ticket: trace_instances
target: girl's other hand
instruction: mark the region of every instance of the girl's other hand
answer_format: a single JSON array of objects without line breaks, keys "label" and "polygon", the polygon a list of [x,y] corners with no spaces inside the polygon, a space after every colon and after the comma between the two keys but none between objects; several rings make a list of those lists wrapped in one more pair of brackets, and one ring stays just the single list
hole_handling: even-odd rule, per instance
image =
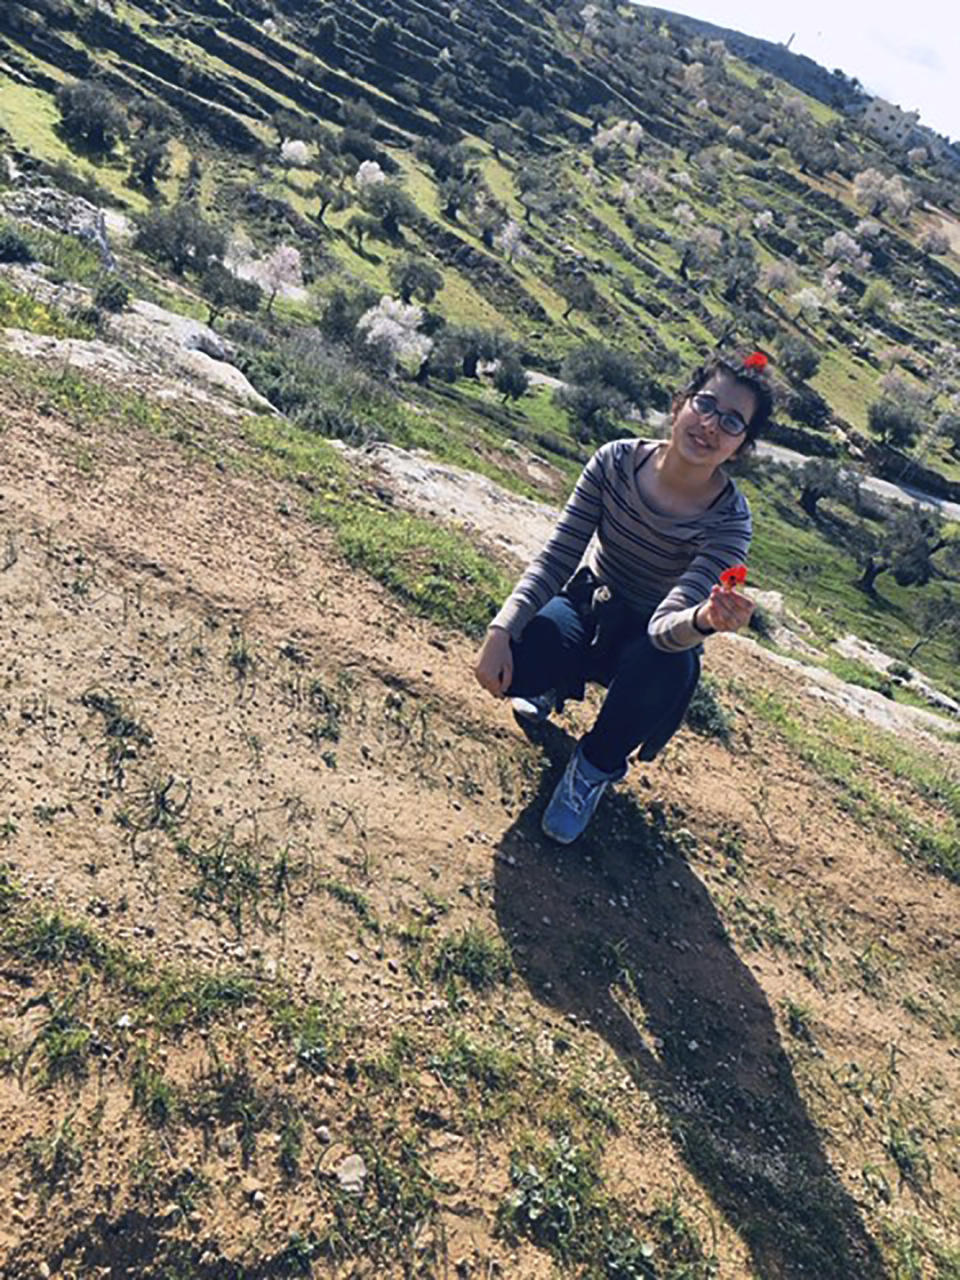
[{"label": "girl's other hand", "polygon": [[480,685],[494,696],[504,696],[512,683],[513,673],[513,662],[509,634],[501,628],[492,628],[487,634],[475,663],[474,673]]}]

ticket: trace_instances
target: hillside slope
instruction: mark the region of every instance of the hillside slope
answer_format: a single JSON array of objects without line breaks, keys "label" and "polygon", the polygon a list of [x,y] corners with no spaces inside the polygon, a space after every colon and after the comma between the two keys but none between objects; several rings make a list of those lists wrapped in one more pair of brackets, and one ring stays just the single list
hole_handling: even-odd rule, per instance
[{"label": "hillside slope", "polygon": [[[4,611],[4,961],[0,983],[0,1244],[3,1275],[121,1276],[423,1275],[548,1277],[565,1258],[576,1274],[595,1276],[948,1276],[957,1259],[957,881],[923,865],[956,799],[956,743],[898,739],[826,716],[799,681],[740,647],[712,641],[708,661],[722,699],[737,704],[731,745],[684,732],[659,761],[634,771],[579,847],[560,853],[539,837],[539,812],[584,711],[530,745],[470,679],[471,642],[415,618],[341,559],[328,531],[311,519],[305,482],[270,479],[263,454],[220,422],[218,462],[136,425],[87,427],[10,398],[3,457]],[[340,1190],[357,1161],[367,1170],[361,1193]]]}]

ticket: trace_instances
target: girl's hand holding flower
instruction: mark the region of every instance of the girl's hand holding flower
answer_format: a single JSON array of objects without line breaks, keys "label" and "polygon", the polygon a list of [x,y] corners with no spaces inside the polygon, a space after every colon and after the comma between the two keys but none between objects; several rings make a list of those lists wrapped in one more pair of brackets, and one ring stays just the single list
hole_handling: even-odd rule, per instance
[{"label": "girl's hand holding flower", "polygon": [[747,570],[745,565],[737,565],[723,571],[720,583],[713,586],[709,598],[697,609],[696,622],[701,629],[711,628],[716,631],[737,631],[748,624],[754,608],[753,601],[736,589],[746,581]]}]

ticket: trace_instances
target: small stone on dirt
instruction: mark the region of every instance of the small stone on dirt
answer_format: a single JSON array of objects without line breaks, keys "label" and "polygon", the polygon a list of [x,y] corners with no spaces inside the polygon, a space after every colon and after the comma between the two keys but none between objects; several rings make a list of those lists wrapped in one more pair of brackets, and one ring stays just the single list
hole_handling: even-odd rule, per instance
[{"label": "small stone on dirt", "polygon": [[342,1189],[351,1194],[360,1195],[363,1191],[367,1174],[367,1169],[362,1157],[358,1154],[352,1154],[345,1157],[337,1167],[336,1175]]}]

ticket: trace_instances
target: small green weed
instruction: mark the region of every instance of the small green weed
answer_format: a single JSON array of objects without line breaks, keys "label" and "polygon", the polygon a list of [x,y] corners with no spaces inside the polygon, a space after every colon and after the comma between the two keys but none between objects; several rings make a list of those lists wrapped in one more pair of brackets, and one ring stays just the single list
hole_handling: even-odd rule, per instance
[{"label": "small green weed", "polygon": [[21,895],[20,888],[14,877],[12,869],[8,865],[0,864],[0,914],[9,911],[15,902]]},{"label": "small green weed", "polygon": [[282,1120],[279,1133],[278,1154],[278,1164],[286,1176],[291,1179],[299,1175],[303,1144],[303,1119],[295,1103],[288,1101],[281,1105]]},{"label": "small green weed", "polygon": [[184,976],[165,975],[150,989],[144,993],[146,1008],[162,1029],[177,1032],[191,1026],[204,1027],[255,1002],[256,996],[256,985],[252,979],[241,973],[200,974]]},{"label": "small green weed", "polygon": [[204,846],[196,847],[185,839],[177,842],[177,852],[196,874],[196,882],[187,892],[202,913],[217,921],[222,915],[230,921],[239,937],[250,924],[269,930],[278,929],[287,910],[293,884],[306,874],[306,865],[295,860],[287,847],[271,853],[259,839],[236,840],[231,831],[226,831]]},{"label": "small green weed", "polygon": [[231,627],[229,648],[227,654],[227,665],[231,670],[238,684],[243,684],[252,677],[256,664],[256,658],[242,629],[235,625]]},{"label": "small green weed", "polygon": [[339,701],[327,690],[318,678],[311,682],[308,691],[308,704],[314,717],[307,733],[314,745],[319,745],[326,741],[339,742],[341,734],[341,725],[342,707]]},{"label": "small green weed", "polygon": [[433,977],[440,982],[448,982],[452,979],[461,978],[477,991],[487,991],[511,979],[512,965],[507,948],[476,926],[471,925],[467,929],[443,939],[433,963]]},{"label": "small green weed", "polygon": [[812,1017],[811,1010],[804,1004],[787,999],[783,1003],[783,1008],[786,1018],[789,1032],[795,1038],[809,1044],[815,1043],[812,1028]]},{"label": "small green weed", "polygon": [[274,1021],[284,1039],[291,1045],[299,1064],[318,1076],[327,1070],[334,1038],[331,1013],[316,1003],[298,1007],[286,1001],[277,1005],[273,1011]]},{"label": "small green weed", "polygon": [[350,908],[357,916],[365,928],[377,935],[380,931],[380,924],[367,898],[361,893],[337,881],[326,881],[320,886],[332,897]]},{"label": "small green weed", "polygon": [[886,1148],[898,1169],[902,1180],[918,1194],[922,1194],[930,1184],[932,1173],[930,1160],[925,1151],[919,1131],[900,1122],[892,1124],[887,1134]]},{"label": "small green weed", "polygon": [[431,1059],[430,1065],[445,1083],[455,1088],[462,1095],[466,1095],[471,1084],[477,1085],[483,1092],[494,1094],[512,1089],[520,1077],[520,1060],[514,1053],[495,1047],[484,1046],[459,1032],[455,1032],[448,1047]]},{"label": "small green weed", "polygon": [[118,784],[122,783],[126,765],[139,757],[139,749],[149,749],[153,744],[153,734],[127,711],[121,701],[106,691],[94,688],[86,691],[80,698],[81,705],[101,715],[104,721],[104,731],[108,740],[107,758],[110,769]]},{"label": "small green weed", "polygon": [[363,1073],[375,1084],[396,1086],[400,1084],[404,1077],[404,1068],[416,1061],[416,1046],[405,1032],[397,1032],[392,1035],[387,1049],[382,1053],[366,1059],[362,1064]]},{"label": "small green weed", "polygon": [[108,945],[86,923],[69,921],[57,912],[48,914],[40,913],[18,922],[4,941],[21,956],[36,964],[59,967],[68,962],[82,961],[99,970],[108,970],[118,961],[119,953]]},{"label": "small green weed", "polygon": [[82,1145],[73,1124],[73,1112],[60,1122],[46,1137],[27,1140],[26,1149],[30,1158],[33,1175],[51,1191],[69,1178],[77,1176],[82,1170],[84,1161]]},{"label": "small green weed", "polygon": [[502,1231],[513,1237],[525,1237],[551,1252],[565,1267],[590,1258],[593,1249],[596,1227],[604,1215],[600,1175],[596,1157],[583,1147],[579,1147],[565,1134],[553,1141],[542,1147],[530,1142],[512,1155],[510,1172],[513,1189],[498,1211],[498,1223]]},{"label": "small green weed", "polygon": [[334,1220],[320,1238],[319,1249],[333,1264],[361,1258],[374,1267],[374,1274],[387,1274],[398,1258],[415,1260],[423,1275],[436,1273],[424,1269],[440,1263],[440,1242],[432,1239],[429,1230],[437,1211],[436,1183],[421,1163],[414,1143],[401,1140],[395,1153],[379,1144],[375,1147],[360,1144],[359,1151],[369,1170],[365,1190],[361,1196],[349,1195],[334,1184],[325,1184]]},{"label": "small green weed", "polygon": [[257,1135],[270,1121],[274,1108],[273,1102],[262,1094],[255,1082],[242,1053],[235,1063],[228,1066],[217,1060],[212,1070],[200,1079],[185,1099],[185,1110],[194,1122],[206,1125],[217,1123],[224,1127],[235,1126],[244,1162],[249,1163],[256,1150]]},{"label": "small green weed", "polygon": [[686,723],[695,732],[703,736],[717,738],[726,745],[730,742],[733,733],[734,715],[723,706],[718,695],[716,682],[707,676],[702,676],[689,703],[686,714]]},{"label": "small green weed", "polygon": [[157,1128],[163,1128],[174,1124],[178,1118],[181,1102],[179,1091],[163,1074],[148,1061],[145,1055],[140,1053],[134,1064],[132,1079],[134,1105],[142,1112],[150,1124]]}]

